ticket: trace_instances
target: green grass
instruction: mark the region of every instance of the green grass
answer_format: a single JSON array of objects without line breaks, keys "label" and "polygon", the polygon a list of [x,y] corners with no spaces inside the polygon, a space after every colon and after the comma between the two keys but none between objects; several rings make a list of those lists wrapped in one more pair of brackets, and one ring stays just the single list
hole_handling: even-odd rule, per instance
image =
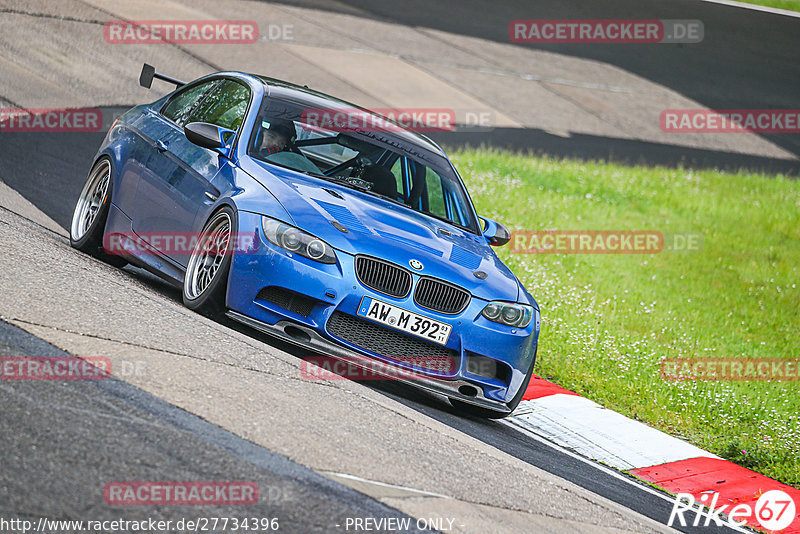
[{"label": "green grass", "polygon": [[606,406],[785,483],[800,487],[800,382],[733,382],[663,381],[658,364],[666,357],[800,357],[800,182],[783,177],[578,162],[489,151],[461,151],[452,156],[481,214],[502,221],[513,230],[647,230],[702,233],[702,249],[693,253],[665,252],[645,255],[551,254],[511,254],[510,245],[497,251],[537,299],[543,312],[537,373]]},{"label": "green grass", "polygon": [[800,11],[800,0],[738,0],[746,3],[794,11]]}]

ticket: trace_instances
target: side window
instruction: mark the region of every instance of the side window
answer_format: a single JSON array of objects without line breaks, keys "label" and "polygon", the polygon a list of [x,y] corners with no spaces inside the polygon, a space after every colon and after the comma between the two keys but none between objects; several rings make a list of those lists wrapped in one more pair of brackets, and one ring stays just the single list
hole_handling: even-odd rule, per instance
[{"label": "side window", "polygon": [[449,218],[445,205],[442,180],[437,173],[428,168],[426,171],[426,177],[429,208],[429,212],[438,216],[441,217]]},{"label": "side window", "polygon": [[213,86],[217,84],[217,80],[206,82],[179,92],[172,97],[163,109],[162,113],[165,117],[182,126],[185,123],[188,116],[197,103]]},{"label": "side window", "polygon": [[207,95],[191,114],[187,122],[204,122],[213,124],[227,129],[236,131],[241,126],[250,98],[250,92],[248,87],[238,82],[231,80],[224,80]]},{"label": "side window", "polygon": [[395,176],[396,181],[397,191],[401,193],[403,198],[408,198],[409,192],[405,191],[405,187],[403,175],[403,167],[404,157],[398,157],[391,169],[392,174]]}]

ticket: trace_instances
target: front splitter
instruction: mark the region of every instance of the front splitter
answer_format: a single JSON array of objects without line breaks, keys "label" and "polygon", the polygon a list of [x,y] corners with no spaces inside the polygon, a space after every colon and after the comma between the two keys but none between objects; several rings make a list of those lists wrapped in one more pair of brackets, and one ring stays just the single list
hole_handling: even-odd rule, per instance
[{"label": "front splitter", "polygon": [[[346,347],[334,343],[322,337],[314,330],[290,321],[279,321],[273,325],[257,320],[232,310],[226,312],[227,317],[267,334],[285,341],[353,364],[364,370],[381,376],[387,379],[405,383],[415,387],[477,406],[503,413],[510,413],[508,406],[502,402],[486,398],[480,387],[463,380],[441,380],[400,368],[361,354]],[[473,396],[462,394],[458,389],[464,386],[476,390],[477,394]],[[292,331],[300,331],[303,335],[286,333],[286,327],[291,327]]]}]

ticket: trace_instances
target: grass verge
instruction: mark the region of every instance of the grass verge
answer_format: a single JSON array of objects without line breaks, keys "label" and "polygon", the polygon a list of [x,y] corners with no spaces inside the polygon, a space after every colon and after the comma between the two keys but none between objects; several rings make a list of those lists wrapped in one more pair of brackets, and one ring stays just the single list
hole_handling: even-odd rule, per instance
[{"label": "grass verge", "polygon": [[660,376],[660,362],[668,357],[800,358],[800,181],[783,177],[589,163],[487,151],[462,151],[451,154],[481,214],[505,223],[511,230],[656,230],[665,234],[689,232],[702,234],[701,249],[691,253],[625,254],[513,254],[508,245],[497,252],[517,274],[540,303],[543,319],[537,367],[537,373],[623,414],[642,421],[746,467],[800,488],[800,381],[731,382],[667,381]]},{"label": "grass verge", "polygon": [[787,10],[800,12],[800,0],[738,0],[746,3]]}]

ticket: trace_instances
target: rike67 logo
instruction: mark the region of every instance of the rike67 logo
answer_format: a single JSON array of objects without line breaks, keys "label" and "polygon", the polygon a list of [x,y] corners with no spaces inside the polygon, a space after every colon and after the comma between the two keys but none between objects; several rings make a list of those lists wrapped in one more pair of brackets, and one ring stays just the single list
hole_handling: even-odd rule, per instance
[{"label": "rike67 logo", "polygon": [[698,503],[693,495],[685,493],[677,493],[667,525],[672,527],[675,521],[682,526],[718,526],[741,527],[746,525],[752,527],[760,527],[772,532],[779,532],[788,527],[795,521],[797,512],[796,506],[792,497],[782,490],[770,490],[760,496],[754,506],[748,503],[729,503],[723,504],[719,502],[720,494],[716,492],[703,494]]}]

